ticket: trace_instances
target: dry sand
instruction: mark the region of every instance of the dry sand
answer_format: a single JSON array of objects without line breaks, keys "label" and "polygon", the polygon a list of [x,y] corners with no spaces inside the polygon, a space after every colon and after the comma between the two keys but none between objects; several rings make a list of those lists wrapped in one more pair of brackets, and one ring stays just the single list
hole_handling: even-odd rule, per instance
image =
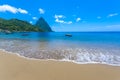
[{"label": "dry sand", "polygon": [[0,80],[120,80],[120,67],[115,67],[106,65],[94,64],[87,64],[81,65],[83,64],[77,64],[69,62],[50,61],[30,60],[17,56],[18,55],[8,54],[6,52],[0,51]]}]

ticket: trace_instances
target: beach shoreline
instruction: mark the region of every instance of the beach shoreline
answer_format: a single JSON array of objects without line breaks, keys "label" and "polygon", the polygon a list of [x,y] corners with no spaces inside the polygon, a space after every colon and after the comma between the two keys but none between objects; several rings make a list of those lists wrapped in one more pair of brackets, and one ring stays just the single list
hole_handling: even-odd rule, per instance
[{"label": "beach shoreline", "polygon": [[75,64],[77,63],[62,61],[64,62],[59,61],[47,60],[37,60],[27,59],[19,56],[15,54],[9,54],[5,51],[1,51],[0,49],[0,80],[82,80],[80,79],[85,80],[120,80],[120,67],[118,66],[113,66],[101,64]]},{"label": "beach shoreline", "polygon": [[0,49],[0,53],[2,50],[3,53],[7,53],[13,55],[17,55],[17,56],[28,60],[32,60],[43,61],[49,61],[62,62],[68,62],[76,64],[80,65],[79,64],[83,65],[81,64],[92,64],[105,65],[117,67],[120,67],[120,65],[110,64],[105,63],[101,62],[103,63],[97,62],[77,62],[73,60],[63,59],[59,60],[53,59],[41,59],[31,58],[23,56],[18,53],[15,53],[7,51],[3,49]]}]

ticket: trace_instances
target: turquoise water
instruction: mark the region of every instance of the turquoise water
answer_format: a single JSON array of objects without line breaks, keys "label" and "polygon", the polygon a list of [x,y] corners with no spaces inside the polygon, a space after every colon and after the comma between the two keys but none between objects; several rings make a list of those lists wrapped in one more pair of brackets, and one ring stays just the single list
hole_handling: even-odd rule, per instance
[{"label": "turquoise water", "polygon": [[[19,33],[14,33],[10,34],[0,33],[0,48],[20,55],[23,56],[30,58],[41,59],[50,59],[61,60],[70,61],[78,63],[83,63],[81,64],[88,63],[96,63],[114,65],[119,66],[120,64],[120,32],[63,32],[56,32],[46,33],[28,32],[17,32]],[[66,34],[71,34],[72,36],[73,37],[68,37],[64,35]]]}]

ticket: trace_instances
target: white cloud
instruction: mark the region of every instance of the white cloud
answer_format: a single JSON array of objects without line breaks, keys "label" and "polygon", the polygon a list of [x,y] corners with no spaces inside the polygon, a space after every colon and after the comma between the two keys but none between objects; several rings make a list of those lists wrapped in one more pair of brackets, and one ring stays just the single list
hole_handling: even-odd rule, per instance
[{"label": "white cloud", "polygon": [[78,18],[77,17],[76,22],[78,22],[82,19],[80,18]]},{"label": "white cloud", "polygon": [[55,15],[55,18],[65,18],[65,16],[63,15]]},{"label": "white cloud", "polygon": [[108,17],[118,16],[117,15],[119,14],[117,13],[112,13],[114,14],[109,14]]},{"label": "white cloud", "polygon": [[39,8],[39,10],[40,14],[44,14],[45,12],[46,11],[41,8]]},{"label": "white cloud", "polygon": [[67,24],[72,24],[73,22],[72,21],[68,21]]},{"label": "white cloud", "polygon": [[56,22],[61,23],[65,23],[65,21],[63,20],[59,20],[57,17],[55,21]]},{"label": "white cloud", "polygon": [[24,10],[25,9],[18,8],[5,4],[4,5],[0,5],[0,12],[10,12],[15,14],[18,13],[24,14],[28,14],[28,11]]},{"label": "white cloud", "polygon": [[36,17],[32,17],[33,20],[37,20],[39,18]]},{"label": "white cloud", "polygon": [[32,24],[34,22],[31,21],[28,23]]},{"label": "white cloud", "polygon": [[72,24],[72,21],[65,21],[60,19],[64,19],[66,17],[63,15],[55,15],[54,18],[55,18],[55,22],[59,23],[68,24]]},{"label": "white cloud", "polygon": [[27,11],[20,8],[18,8],[17,11],[23,14],[27,14],[28,12]]},{"label": "white cloud", "polygon": [[68,24],[72,24],[72,21],[67,21],[69,22],[62,20],[56,19],[55,22],[59,23]]},{"label": "white cloud", "polygon": [[99,16],[98,15],[97,19],[101,19],[103,17]]}]

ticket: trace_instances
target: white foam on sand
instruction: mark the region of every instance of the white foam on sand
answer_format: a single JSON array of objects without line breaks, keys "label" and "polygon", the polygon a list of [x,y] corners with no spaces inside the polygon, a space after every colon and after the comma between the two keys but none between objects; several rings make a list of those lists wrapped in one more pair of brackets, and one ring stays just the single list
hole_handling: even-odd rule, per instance
[{"label": "white foam on sand", "polygon": [[[50,61],[48,60],[53,61],[57,61],[66,62],[70,62],[78,64],[104,64],[114,66],[120,66],[120,56],[106,55],[101,54],[103,53],[97,54],[97,56],[92,54],[91,56],[89,53],[85,54],[78,53],[77,56],[76,60],[72,60],[68,59],[70,58],[70,55],[67,59],[67,56],[66,58],[57,60],[58,59],[41,59],[31,58],[23,56],[22,57],[19,53],[15,53],[7,51],[3,49],[0,49],[2,51],[10,54],[14,54],[20,57],[30,60],[35,60],[46,61]],[[118,60],[118,62],[114,62],[114,59]],[[100,57],[97,57],[98,56]]]}]

